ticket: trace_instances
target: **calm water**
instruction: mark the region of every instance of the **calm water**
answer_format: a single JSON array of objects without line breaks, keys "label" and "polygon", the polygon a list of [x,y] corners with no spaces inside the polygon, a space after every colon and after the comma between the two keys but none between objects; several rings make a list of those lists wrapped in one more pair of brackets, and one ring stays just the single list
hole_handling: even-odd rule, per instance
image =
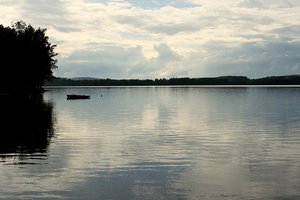
[{"label": "calm water", "polygon": [[[40,101],[1,100],[1,121],[0,174],[0,199],[111,199],[115,200],[142,199],[205,199],[227,200],[231,199],[292,200],[300,199],[300,88],[227,87],[97,87],[95,88],[51,88]],[[65,100],[68,93],[91,94],[91,100]]]}]

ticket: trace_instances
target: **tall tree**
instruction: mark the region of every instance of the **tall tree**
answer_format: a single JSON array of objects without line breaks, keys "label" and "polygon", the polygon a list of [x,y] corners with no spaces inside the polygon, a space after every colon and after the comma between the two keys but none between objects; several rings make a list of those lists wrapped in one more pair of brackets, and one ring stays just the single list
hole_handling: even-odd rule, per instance
[{"label": "tall tree", "polygon": [[57,61],[54,57],[58,55],[54,50],[56,46],[49,43],[49,37],[45,35],[46,29],[37,28],[37,30],[29,24],[29,25],[22,21],[18,21],[10,27],[5,27],[0,24],[0,92],[30,92],[39,90],[43,85],[44,81],[48,80],[53,77],[52,70],[56,68]]}]

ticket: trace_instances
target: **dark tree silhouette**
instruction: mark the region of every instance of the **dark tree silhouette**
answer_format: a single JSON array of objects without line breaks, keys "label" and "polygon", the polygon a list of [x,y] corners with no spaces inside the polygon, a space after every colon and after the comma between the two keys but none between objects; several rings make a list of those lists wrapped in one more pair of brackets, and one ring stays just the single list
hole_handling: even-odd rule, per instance
[{"label": "dark tree silhouette", "polygon": [[0,27],[0,92],[13,93],[24,93],[40,91],[44,82],[52,77],[52,70],[56,68],[57,60],[53,58],[58,54],[54,52],[55,45],[50,44],[45,33],[47,29],[42,29],[40,28],[36,29],[22,21],[18,21],[10,27],[5,27],[1,24]]}]

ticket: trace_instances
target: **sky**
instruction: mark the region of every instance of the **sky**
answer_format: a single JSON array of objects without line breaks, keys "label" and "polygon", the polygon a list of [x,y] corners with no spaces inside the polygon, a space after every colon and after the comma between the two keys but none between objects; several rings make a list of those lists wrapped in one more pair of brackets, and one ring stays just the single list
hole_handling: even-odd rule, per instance
[{"label": "sky", "polygon": [[233,75],[243,75],[251,78],[295,74],[300,74],[300,0],[154,0],[0,0],[0,25],[9,26],[14,22],[21,20],[37,28],[46,28],[50,43],[58,45],[55,50],[60,55],[56,57],[58,68],[54,70],[54,75],[61,77],[88,77],[126,79],[133,78],[146,79],[180,77],[209,77]]}]

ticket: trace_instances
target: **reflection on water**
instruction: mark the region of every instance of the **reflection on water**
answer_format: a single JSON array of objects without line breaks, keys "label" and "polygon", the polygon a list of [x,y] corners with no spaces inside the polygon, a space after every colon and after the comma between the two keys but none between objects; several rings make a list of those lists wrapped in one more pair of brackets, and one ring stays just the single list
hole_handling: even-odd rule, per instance
[{"label": "reflection on water", "polygon": [[[0,198],[7,199],[140,199],[226,199],[295,200],[300,198],[300,108],[299,104],[300,88],[233,88],[219,87],[213,88],[189,87],[96,87],[94,88],[53,88],[45,94],[45,100],[52,102],[56,120],[55,136],[47,149],[45,160],[36,160],[42,165],[7,165],[7,160],[0,164]],[[69,93],[92,95],[90,100],[67,101],[65,96]],[[25,155],[18,148],[13,148],[21,155]],[[14,149],[8,145],[5,149]]]},{"label": "reflection on water", "polygon": [[[50,140],[54,133],[53,131],[53,127],[52,104],[44,101],[41,95],[36,95],[33,97],[17,96],[3,95],[0,99],[1,118],[0,151],[0,157],[4,158],[7,157],[24,157],[24,155],[38,153],[43,154],[47,151]],[[16,164],[22,164],[21,161]]]}]

